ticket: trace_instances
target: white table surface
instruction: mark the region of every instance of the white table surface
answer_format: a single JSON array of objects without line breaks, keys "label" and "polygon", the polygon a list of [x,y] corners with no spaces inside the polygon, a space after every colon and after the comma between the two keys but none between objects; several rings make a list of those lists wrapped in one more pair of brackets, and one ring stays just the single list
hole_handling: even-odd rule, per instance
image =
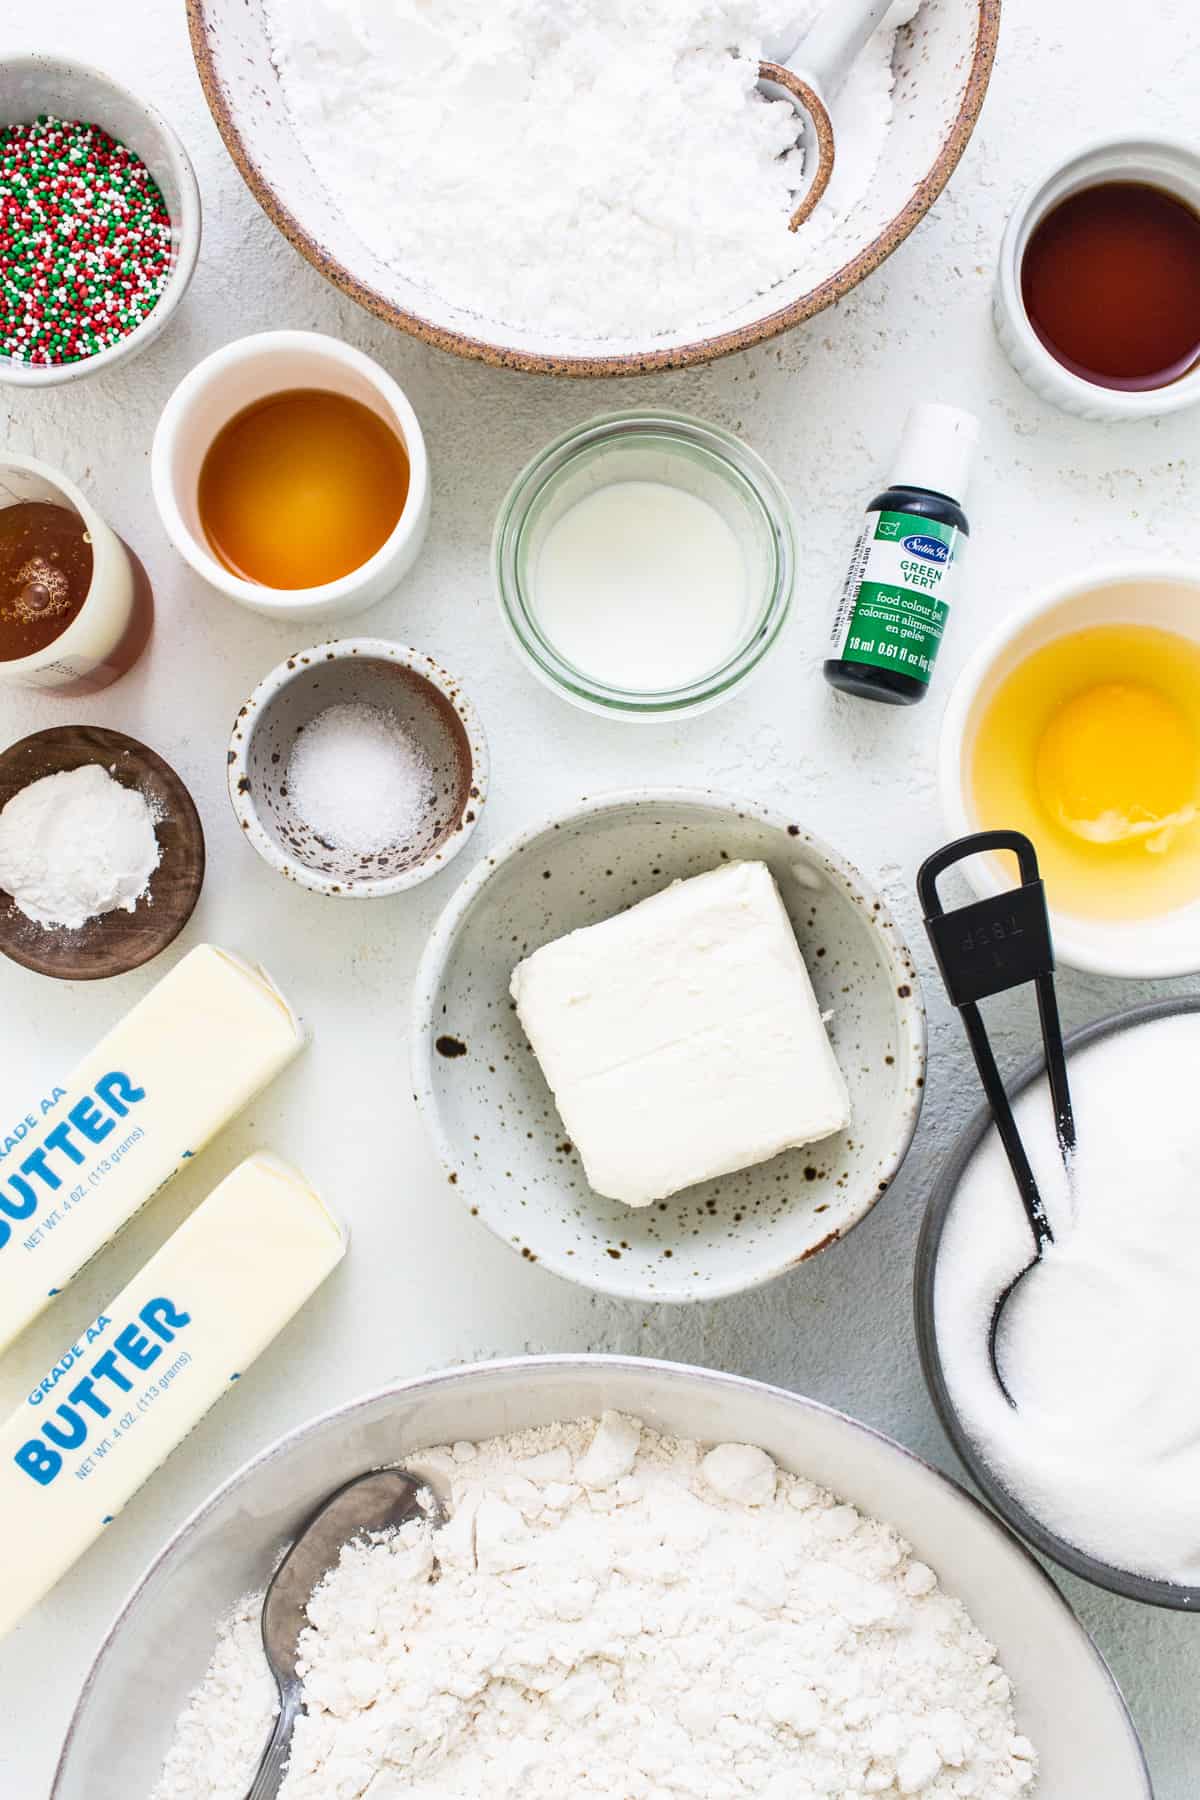
[{"label": "white table surface", "polygon": [[[781,340],[703,371],[626,383],[571,383],[489,371],[430,351],[344,302],[276,233],[243,187],[212,126],[191,64],[181,2],[41,0],[19,18],[19,45],[90,57],[160,103],[194,155],[206,210],[203,253],[191,291],[163,339],[125,369],[34,397],[2,389],[6,444],[66,468],[145,559],[157,591],[158,626],[148,657],[120,684],[84,704],[0,692],[3,739],[79,719],[126,729],[166,755],[193,790],[208,838],[208,881],[185,939],[157,965],[116,981],[71,987],[0,965],[0,1043],[4,1088],[16,1104],[64,1071],[187,945],[209,939],[265,959],[314,1027],[313,1048],[138,1220],[0,1364],[0,1406],[9,1407],[212,1186],[250,1149],[269,1144],[299,1162],[353,1220],[354,1245],[338,1276],[0,1652],[0,1791],[7,1800],[45,1800],[68,1716],[102,1632],[126,1592],[180,1521],[245,1459],[306,1417],[386,1381],[493,1354],[586,1349],[652,1354],[766,1377],[845,1409],[955,1471],[922,1383],[910,1324],[909,1273],[922,1204],[939,1161],[977,1097],[959,1027],[928,978],[932,1063],[924,1121],[902,1178],[853,1237],[753,1298],[672,1310],[593,1297],[516,1258],[467,1215],[435,1165],[410,1097],[406,1067],[409,987],[427,930],[461,878],[490,844],[586,792],[650,782],[705,783],[786,806],[841,848],[884,888],[929,973],[912,891],[916,862],[940,841],[933,775],[937,720],[955,672],[977,639],[1033,585],[1118,554],[1200,555],[1195,499],[1200,412],[1122,428],[1073,422],[1031,396],[1005,362],[991,335],[988,286],[1007,205],[1045,159],[1118,124],[1194,131],[1200,20],[1188,0],[1144,0],[1133,18],[1117,0],[1007,0],[1001,52],[981,125],[950,188],[912,239],[848,301]],[[433,467],[434,509],[428,545],[414,574],[362,626],[438,652],[476,698],[492,742],[495,788],[484,822],[460,860],[426,887],[388,902],[337,905],[284,884],[242,842],[223,789],[227,730],[254,681],[301,642],[296,630],[239,611],[194,580],[166,544],[149,496],[147,457],[155,417],[175,383],[198,358],[237,334],[283,325],[326,329],[375,354],[405,386],[424,424]],[[757,686],[693,723],[640,729],[579,714],[542,690],[517,665],[502,636],[489,585],[488,539],[496,507],[517,467],[554,433],[600,409],[652,401],[688,409],[742,433],[772,462],[796,503],[803,554],[794,623]],[[830,608],[864,500],[875,490],[909,404],[925,394],[978,409],[986,437],[973,493],[970,583],[926,705],[901,712],[833,697],[818,673]],[[1200,1620],[1137,1606],[1061,1578],[1128,1695],[1162,1800],[1195,1800],[1200,1786]],[[1059,988],[1070,1025],[1188,983],[1135,986],[1064,974]],[[997,1008],[999,1043],[1014,1060],[1033,1047],[1034,1019],[1017,1003]]]}]

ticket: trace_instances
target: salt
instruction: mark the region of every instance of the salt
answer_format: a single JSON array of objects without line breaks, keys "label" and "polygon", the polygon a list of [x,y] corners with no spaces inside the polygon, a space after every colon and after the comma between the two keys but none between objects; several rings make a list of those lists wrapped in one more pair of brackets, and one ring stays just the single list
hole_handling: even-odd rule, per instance
[{"label": "salt", "polygon": [[471,313],[549,338],[625,339],[641,345],[656,335],[685,333],[730,317],[782,282],[798,291],[818,278],[821,246],[868,193],[891,123],[895,29],[916,12],[916,0],[900,0],[865,49],[832,105],[838,156],[829,190],[815,214],[795,234],[788,229],[802,172],[796,113],[787,102],[766,102],[755,88],[764,46],[806,30],[832,0],[573,0],[496,0],[484,9],[472,0],[265,0],[265,13],[285,103],[317,178],[362,243],[400,276]]},{"label": "salt", "polygon": [[288,762],[286,783],[291,804],[319,839],[329,847],[367,855],[407,841],[437,801],[435,772],[427,754],[386,708],[363,702],[336,703],[323,710],[299,733]]},{"label": "salt", "polygon": [[1071,1086],[1079,1140],[1068,1185],[1058,1154],[1048,1100],[1039,1084],[1015,1108],[1057,1240],[1005,1307],[997,1356],[1018,1409],[1007,1405],[987,1361],[987,1329],[995,1299],[1033,1253],[1027,1223],[994,1132],[970,1164],[946,1222],[935,1285],[935,1325],[951,1398],[970,1437],[1002,1485],[1058,1536],[1111,1566],[1162,1579],[1200,1586],[1200,1404],[1193,1375],[1200,1364],[1200,1210],[1195,1175],[1200,1165],[1200,1113],[1195,1106],[1195,1071],[1200,1053],[1200,1015],[1161,1019],[1102,1040],[1071,1059]]}]

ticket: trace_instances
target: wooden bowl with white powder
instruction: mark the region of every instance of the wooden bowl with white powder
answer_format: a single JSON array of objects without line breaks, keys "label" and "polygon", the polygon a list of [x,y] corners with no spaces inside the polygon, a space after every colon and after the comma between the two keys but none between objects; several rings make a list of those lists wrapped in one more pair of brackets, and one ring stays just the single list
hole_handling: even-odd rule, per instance
[{"label": "wooden bowl with white powder", "polygon": [[458,681],[432,657],[386,640],[358,638],[330,641],[292,655],[265,677],[236,716],[227,759],[228,789],[235,812],[248,842],[282,876],[327,897],[374,898],[401,892],[431,877],[457,854],[474,830],[487,795],[488,750],[479,717]]},{"label": "wooden bowl with white powder", "polygon": [[[101,850],[112,850],[111,842],[87,846],[86,833],[81,835],[76,865],[54,871],[50,887],[58,903],[75,907],[65,922],[42,923],[36,913],[35,900],[45,897],[33,881],[23,909],[9,892],[0,887],[0,953],[31,971],[63,980],[101,979],[129,972],[157,956],[180,934],[196,906],[205,873],[205,847],[202,826],[190,794],[175,771],[151,749],[126,734],[92,725],[52,727],[13,743],[0,756],[0,812],[36,782],[92,767],[142,798],[148,811],[146,830],[156,840],[143,866],[144,877],[114,888],[111,910],[85,917]],[[91,821],[103,840],[106,834],[103,818]],[[80,886],[77,901],[72,898],[72,880]]]},{"label": "wooden bowl with white powder", "polygon": [[353,8],[327,0],[187,0],[192,44],[204,93],[230,154],[265,213],[320,273],[373,314],[440,348],[503,367],[573,376],[622,375],[702,363],[773,337],[841,298],[892,254],[937,198],[966,147],[983,103],[999,33],[1000,0],[902,0],[832,101],[838,165],[822,203],[796,234],[789,232],[796,119],[784,104],[774,113],[755,96],[759,64],[820,14],[821,0],[765,0],[749,13],[725,0],[665,0],[650,10],[630,0],[597,0],[566,13],[542,0],[504,0],[480,13],[470,0]]}]

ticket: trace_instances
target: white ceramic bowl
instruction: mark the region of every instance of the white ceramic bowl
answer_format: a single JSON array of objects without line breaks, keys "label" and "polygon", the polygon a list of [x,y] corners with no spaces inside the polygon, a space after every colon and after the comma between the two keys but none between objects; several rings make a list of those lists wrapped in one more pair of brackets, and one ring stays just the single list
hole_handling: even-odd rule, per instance
[{"label": "white ceramic bowl", "polygon": [[1062,365],[1043,344],[1031,324],[1021,296],[1021,268],[1028,241],[1046,214],[1067,197],[1103,182],[1121,180],[1145,183],[1170,192],[1200,212],[1200,154],[1195,145],[1153,135],[1124,136],[1091,141],[1065,159],[1059,158],[1027,188],[1010,215],[1002,243],[994,297],[994,317],[998,338],[1018,373],[1039,396],[1069,413],[1096,420],[1134,420],[1166,414],[1200,402],[1200,365],[1165,387],[1134,391],[1110,389],[1080,377]]},{"label": "white ceramic bowl", "polygon": [[87,1678],[59,1764],[50,1800],[130,1800],[153,1791],[179,1709],[204,1672],[222,1615],[268,1579],[278,1554],[325,1495],[351,1477],[436,1444],[505,1433],[615,1408],[635,1414],[664,1432],[709,1442],[735,1440],[761,1445],[787,1469],[807,1475],[863,1510],[893,1524],[937,1573],[994,1645],[1014,1684],[1017,1722],[1042,1755],[1038,1800],[1152,1800],[1144,1760],[1121,1696],[1099,1654],[1057,1590],[1015,1537],[955,1484],[890,1440],[844,1415],[776,1388],[711,1371],[616,1357],[527,1358],[458,1370],[401,1384],[328,1414],[274,1445],[240,1471],[180,1529],[118,1615]]},{"label": "white ceramic bowl", "polygon": [[273,61],[265,0],[187,0],[192,45],[206,98],[229,152],[266,214],[320,272],[370,312],[438,347],[501,366],[562,375],[632,375],[656,369],[701,363],[769,338],[837,301],[879,266],[918,224],[946,183],[968,142],[985,96],[999,31],[1001,0],[925,0],[916,19],[899,34],[895,56],[894,122],[868,197],[823,240],[811,268],[747,304],[699,336],[685,330],[648,339],[582,339],[513,327],[500,319],[481,316],[390,267],[363,243],[335,200],[321,187],[284,101]]},{"label": "white ceramic bowl", "polygon": [[[403,390],[381,366],[359,350],[325,334],[291,329],[250,335],[223,346],[196,365],[172,393],[156,427],[151,454],[151,485],[161,521],[175,548],[196,573],[229,598],[268,617],[306,624],[335,620],[364,610],[391,592],[415,562],[426,536],[430,505],[428,464],[421,426]],[[369,560],[340,579],[305,589],[274,589],[237,577],[212,554],[198,514],[197,487],[202,462],[215,436],[232,417],[269,395],[306,387],[345,394],[373,410],[400,438],[410,462],[409,488],[402,514],[390,536]]]},{"label": "white ceramic bowl", "polygon": [[[436,874],[458,854],[473,833],[488,795],[489,759],[486,738],[476,710],[458,682],[434,657],[381,638],[331,640],[290,656],[262,680],[236,717],[227,758],[227,782],[231,803],[247,841],[269,865],[286,878],[325,896],[358,899],[384,897],[409,889]],[[418,820],[410,838],[369,854],[334,848],[320,840],[288,794],[288,762],[299,733],[327,706],[362,703],[386,708],[422,748],[434,769],[438,800],[431,814]]]},{"label": "white ceramic bowl", "polygon": [[165,327],[185,293],[197,261],[201,236],[201,199],[191,163],[181,141],[159,112],[105,73],[89,65],[61,57],[38,53],[0,58],[0,127],[30,121],[44,112],[97,124],[135,152],[144,162],[160,188],[172,225],[173,266],[165,289],[146,319],[117,343],[79,362],[32,366],[0,354],[0,382],[23,387],[47,387],[91,375],[143,350]]},{"label": "white ceramic bowl", "polygon": [[[1200,573],[1179,565],[1149,562],[1106,565],[1042,590],[1013,612],[971,657],[952,689],[942,724],[939,755],[939,787],[947,835],[954,839],[984,827],[974,810],[968,784],[971,749],[981,715],[998,686],[1017,665],[1052,639],[1098,624],[1130,623],[1157,626],[1200,642]],[[1135,979],[1173,977],[1200,970],[1200,906],[1200,901],[1156,918],[1125,921],[1081,918],[1050,909],[1057,958],[1072,967],[1097,974]],[[990,859],[976,856],[958,865],[978,896],[983,897],[1002,891],[1006,880]]]},{"label": "white ceramic bowl", "polygon": [[[769,1281],[843,1236],[876,1204],[904,1158],[919,1116],[924,1079],[925,1019],[913,962],[885,906],[851,865],[785,815],[704,791],[641,790],[594,799],[511,840],[477,867],[457,891],[431,935],[414,989],[412,1051],[416,1095],[449,1180],[474,1213],[519,1254],[592,1289],[640,1301],[694,1301],[738,1292]],[[854,1116],[848,1131],[638,1210],[591,1190],[508,996],[512,967],[541,944],[613,914],[678,879],[714,868],[724,860],[764,859],[778,881],[850,1088]]]}]

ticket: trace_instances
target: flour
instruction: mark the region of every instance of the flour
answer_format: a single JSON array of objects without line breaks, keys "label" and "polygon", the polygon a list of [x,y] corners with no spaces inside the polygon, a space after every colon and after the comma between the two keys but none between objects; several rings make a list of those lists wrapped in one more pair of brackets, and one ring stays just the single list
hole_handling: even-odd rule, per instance
[{"label": "flour", "polygon": [[368,854],[407,841],[437,804],[437,782],[429,757],[389,711],[380,706],[356,702],[333,704],[317,715],[298,736],[287,766],[287,787],[293,806],[316,835],[328,846]]},{"label": "flour", "polygon": [[96,917],[120,909],[133,913],[161,859],[153,811],[143,794],[116,781],[101,765],[88,764],[34,781],[15,795],[0,812],[0,887],[9,893],[19,910],[38,925],[74,930]]},{"label": "flour", "polygon": [[176,1722],[172,1742],[155,1795],[155,1800],[187,1800],[203,1795],[205,1800],[244,1800],[250,1779],[270,1735],[278,1709],[277,1693],[262,1651],[261,1632],[262,1594],[247,1595],[224,1624],[202,1685]]},{"label": "flour", "polygon": [[[921,1793],[929,1800],[999,1800],[1031,1791],[1037,1756],[1015,1729],[1010,1686],[988,1643],[894,1532],[744,1445],[702,1446],[659,1436],[630,1419],[607,1413],[602,1421],[550,1426],[475,1446],[462,1444],[407,1459],[451,1499],[451,1519],[439,1533],[417,1523],[390,1538],[350,1546],[311,1599],[301,1648],[306,1703],[280,1800],[690,1800],[850,1800]],[[230,1745],[242,1756],[251,1721],[264,1742],[270,1715],[261,1698],[262,1652],[245,1631],[249,1602],[224,1627],[212,1665],[181,1719],[154,1800],[229,1800]],[[247,1755],[240,1772],[247,1787],[256,1758]]]},{"label": "flour", "polygon": [[399,275],[478,316],[555,338],[647,340],[714,324],[813,266],[820,245],[869,190],[891,122],[892,58],[896,25],[914,16],[918,0],[901,0],[864,51],[832,106],[838,155],[830,188],[816,212],[796,234],[787,229],[803,170],[793,107],[761,98],[755,86],[764,44],[813,23],[824,0],[575,0],[438,0],[266,0],[266,14],[286,105],[317,177],[362,242]]},{"label": "flour", "polygon": [[994,1380],[987,1357],[987,1328],[995,1298],[1033,1253],[1027,1224],[1000,1146],[991,1137],[967,1169],[944,1230],[935,1290],[936,1328],[950,1393],[964,1426],[1001,1482],[1054,1532],[1105,1562],[1151,1576],[1200,1586],[1200,1406],[1194,1376],[1200,1362],[1200,1211],[1196,1196],[1200,1125],[1194,1096],[1200,1019],[1187,1015],[1152,1022],[1101,1041],[1071,1060],[1071,1088],[1079,1137],[1067,1188],[1044,1088],[1037,1086],[1019,1100],[1015,1113],[1045,1200],[1057,1240],[1005,1309],[997,1352],[1018,1411],[1007,1405]]}]

